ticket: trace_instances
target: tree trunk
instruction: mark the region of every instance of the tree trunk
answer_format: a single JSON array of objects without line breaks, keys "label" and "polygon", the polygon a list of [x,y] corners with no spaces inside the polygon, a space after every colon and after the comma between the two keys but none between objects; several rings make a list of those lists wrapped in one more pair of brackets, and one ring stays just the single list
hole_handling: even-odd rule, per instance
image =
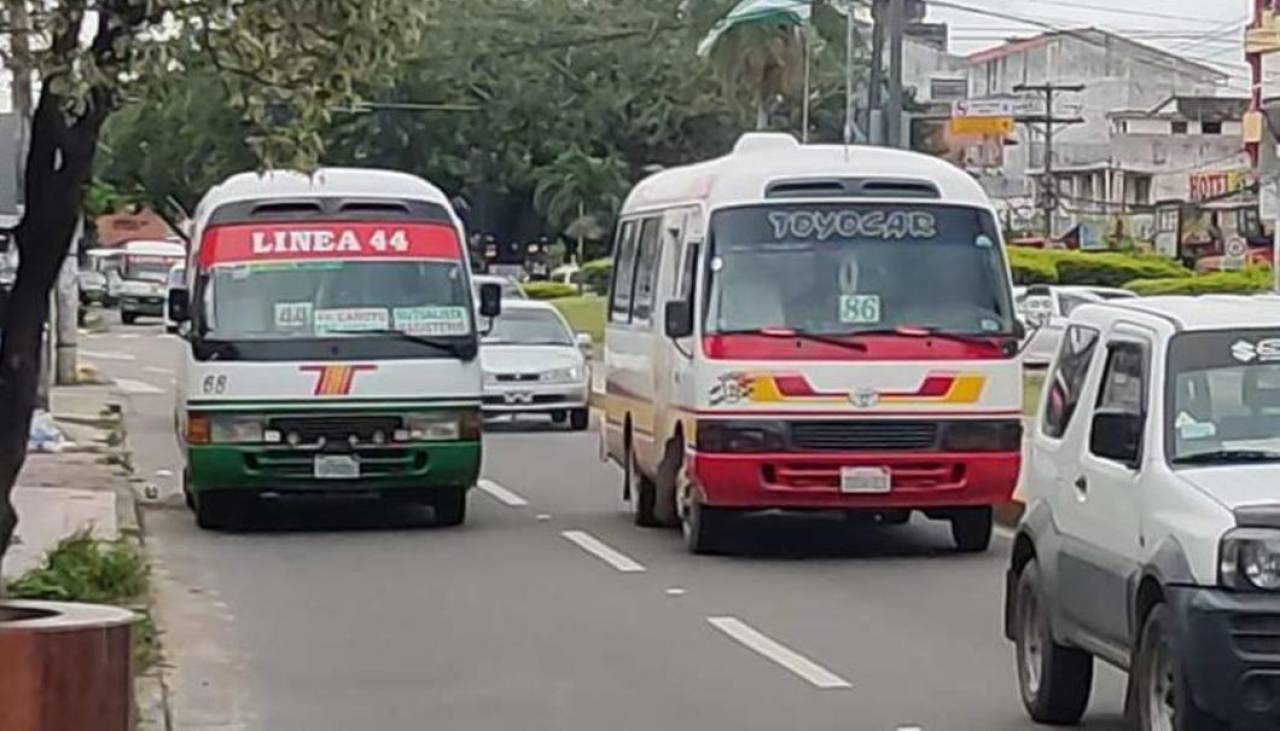
[{"label": "tree trunk", "polygon": [[33,116],[30,146],[25,173],[25,207],[22,220],[13,233],[20,259],[17,277],[0,325],[0,438],[0,565],[18,523],[10,498],[25,457],[37,386],[40,377],[43,330],[49,314],[49,293],[72,241],[92,170],[99,132],[110,108],[106,93],[90,92],[86,111],[74,120],[64,113],[65,99],[49,91],[47,82]]},{"label": "tree trunk", "polygon": [[756,130],[761,131],[766,130],[769,125],[769,111],[768,96],[766,91],[760,90],[757,95],[756,118]]}]

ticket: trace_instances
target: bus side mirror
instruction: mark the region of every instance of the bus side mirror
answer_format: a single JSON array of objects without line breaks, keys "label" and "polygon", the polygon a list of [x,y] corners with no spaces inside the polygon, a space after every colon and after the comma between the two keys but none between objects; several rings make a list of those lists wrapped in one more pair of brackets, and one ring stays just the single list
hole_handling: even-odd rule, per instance
[{"label": "bus side mirror", "polygon": [[479,297],[480,301],[479,306],[479,312],[481,316],[490,319],[498,317],[501,313],[501,306],[502,290],[500,285],[495,283],[485,283],[480,286]]},{"label": "bus side mirror", "polygon": [[676,339],[687,337],[693,334],[693,310],[691,301],[672,300],[666,303],[664,313],[664,327],[665,333],[669,338]]},{"label": "bus side mirror", "polygon": [[169,291],[167,304],[169,319],[178,324],[186,323],[190,320],[189,303],[189,294],[187,289],[183,288],[174,288]]}]

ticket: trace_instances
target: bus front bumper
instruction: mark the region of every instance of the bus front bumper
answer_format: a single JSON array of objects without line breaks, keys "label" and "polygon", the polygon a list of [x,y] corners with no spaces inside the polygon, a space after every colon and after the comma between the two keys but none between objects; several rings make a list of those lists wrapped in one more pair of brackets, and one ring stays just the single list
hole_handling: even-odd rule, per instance
[{"label": "bus front bumper", "polygon": [[[692,456],[692,476],[708,506],[753,509],[938,509],[991,506],[1010,501],[1016,485],[1021,461],[1021,452],[900,452],[878,453],[859,452],[835,453],[714,453],[694,452]],[[842,470],[853,467],[880,468],[889,472],[891,489],[887,492],[842,492]]]},{"label": "bus front bumper", "polygon": [[[319,452],[280,446],[245,445],[192,445],[188,447],[189,489],[193,492],[236,490],[262,493],[335,494],[376,493],[394,497],[398,493],[411,498],[415,492],[472,487],[478,479],[481,461],[481,442],[469,441],[399,444],[373,448],[361,448],[348,452]],[[318,478],[316,469],[317,455],[352,455],[359,464],[359,476],[340,479]]]}]

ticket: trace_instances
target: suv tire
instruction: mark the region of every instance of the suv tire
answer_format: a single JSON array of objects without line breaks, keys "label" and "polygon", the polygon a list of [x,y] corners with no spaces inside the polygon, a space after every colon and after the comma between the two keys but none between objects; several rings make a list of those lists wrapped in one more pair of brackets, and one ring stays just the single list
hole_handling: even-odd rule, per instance
[{"label": "suv tire", "polygon": [[1187,685],[1184,669],[1170,638],[1168,611],[1164,603],[1158,603],[1151,609],[1143,626],[1131,679],[1134,689],[1135,713],[1140,731],[1171,728],[1175,731],[1225,731],[1229,726],[1197,708]]},{"label": "suv tire", "polygon": [[1093,658],[1087,652],[1057,644],[1053,638],[1037,561],[1033,559],[1024,566],[1018,580],[1014,623],[1015,657],[1020,695],[1029,714],[1036,723],[1059,725],[1073,725],[1080,721],[1089,703],[1093,677]]},{"label": "suv tire", "polygon": [[950,520],[953,539],[957,547],[961,552],[972,553],[984,552],[988,549],[993,531],[993,510],[990,506],[978,508],[967,508],[956,511]]}]

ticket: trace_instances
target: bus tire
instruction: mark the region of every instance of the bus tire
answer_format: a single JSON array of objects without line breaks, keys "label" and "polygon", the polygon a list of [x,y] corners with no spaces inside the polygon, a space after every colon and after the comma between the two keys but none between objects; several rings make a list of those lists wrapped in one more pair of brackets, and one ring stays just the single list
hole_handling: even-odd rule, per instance
[{"label": "bus tire", "polygon": [[185,504],[191,511],[195,511],[196,507],[196,502],[195,497],[191,490],[190,481],[190,474],[189,469],[184,468],[182,474],[182,490]]},{"label": "bus tire", "polygon": [[628,441],[626,450],[627,478],[630,488],[633,508],[634,522],[637,526],[646,527],[656,527],[660,526],[656,513],[657,487],[654,481],[642,473],[637,464],[632,445]]},{"label": "bus tire", "polygon": [[442,494],[433,501],[432,505],[437,526],[446,527],[458,526],[465,522],[467,506],[467,490],[462,489],[442,490]]},{"label": "bus tire", "polygon": [[696,555],[706,555],[715,554],[721,551],[731,514],[724,509],[707,506],[695,495],[683,513],[681,521],[682,532],[686,546],[689,552]]},{"label": "bus tire", "polygon": [[590,422],[590,413],[588,409],[573,409],[569,414],[570,426],[573,431],[586,431]]},{"label": "bus tire", "polygon": [[137,313],[127,312],[121,311],[121,317],[122,323],[126,325],[132,325],[136,323],[138,317]]},{"label": "bus tire", "polygon": [[242,515],[242,496],[234,493],[213,491],[194,495],[194,508],[197,526],[203,530],[214,531],[232,530],[238,526]]},{"label": "bus tire", "polygon": [[989,507],[959,509],[950,519],[953,539],[959,551],[969,553],[978,553],[985,552],[989,546],[993,530],[993,509]]}]

